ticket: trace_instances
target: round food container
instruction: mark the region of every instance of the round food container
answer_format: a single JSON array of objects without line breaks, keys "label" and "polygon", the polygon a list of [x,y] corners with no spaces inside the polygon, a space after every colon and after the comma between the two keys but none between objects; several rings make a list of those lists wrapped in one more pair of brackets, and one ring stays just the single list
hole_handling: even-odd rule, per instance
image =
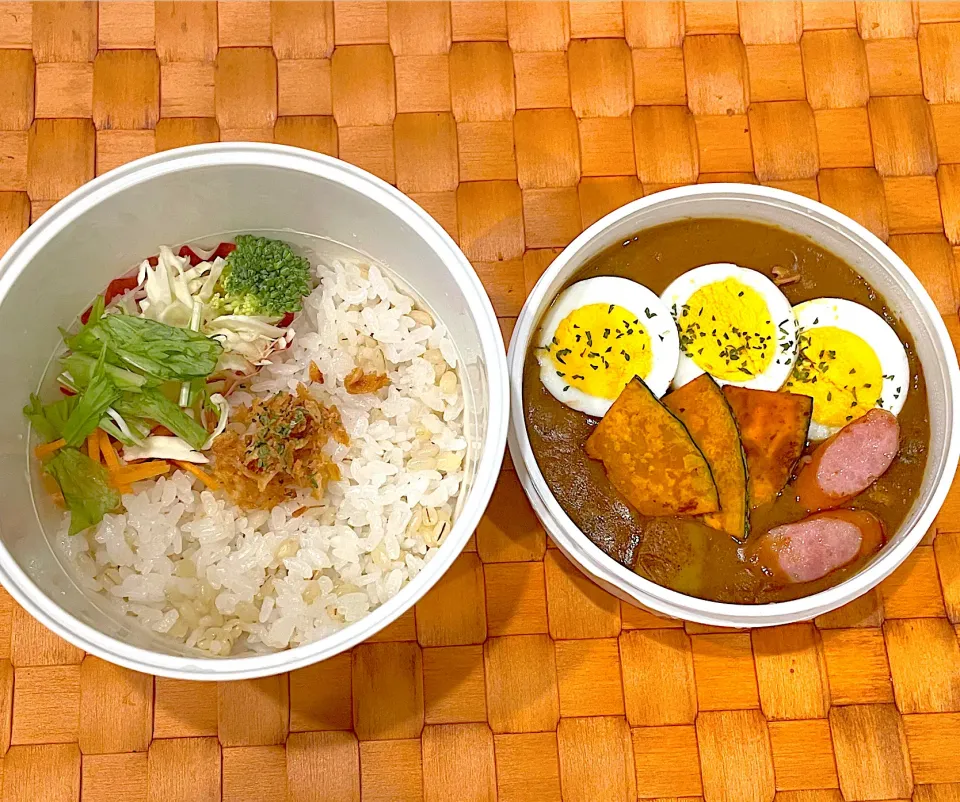
[{"label": "round food container", "polygon": [[[514,331],[508,357],[512,394],[509,445],[514,465],[535,511],[561,550],[599,585],[624,600],[663,615],[711,625],[734,627],[769,626],[810,619],[846,604],[878,584],[901,564],[931,527],[954,478],[960,453],[960,376],[956,355],[941,317],[925,289],[903,261],[876,237],[841,213],[799,195],[760,186],[733,184],[708,184],[668,190],[627,204],[598,221],[574,240],[547,269],[527,299]],[[862,570],[830,589],[790,601],[754,605],[711,602],[670,590],[640,576],[608,556],[577,528],[547,486],[533,453],[525,425],[522,395],[523,362],[542,315],[571,276],[595,255],[647,228],[688,218],[736,218],[773,225],[808,238],[848,262],[884,296],[890,309],[900,317],[913,335],[927,381],[931,437],[928,461],[918,496],[901,528],[892,534],[888,543]]]},{"label": "round food container", "polygon": [[[508,417],[508,381],[503,343],[493,308],[471,264],[444,230],[414,202],[379,179],[342,161],[299,149],[261,144],[232,143],[195,146],[163,153],[133,162],[85,185],[52,208],[21,236],[0,262],[0,350],[6,367],[0,428],[0,484],[4,489],[0,515],[0,581],[23,607],[47,627],[85,651],[133,669],[169,677],[218,680],[250,678],[288,671],[328,658],[369,638],[414,605],[449,568],[475,529],[491,495],[502,462]],[[345,245],[387,265],[441,320],[458,350],[465,403],[464,430],[468,445],[454,525],[430,562],[393,597],[361,619],[316,642],[280,652],[223,658],[204,657],[124,616],[103,597],[81,590],[51,541],[61,515],[45,493],[35,493],[37,472],[21,407],[38,385],[59,343],[58,326],[66,326],[112,280],[164,244],[219,241],[214,238],[246,231],[273,235],[308,249],[325,240]]]}]

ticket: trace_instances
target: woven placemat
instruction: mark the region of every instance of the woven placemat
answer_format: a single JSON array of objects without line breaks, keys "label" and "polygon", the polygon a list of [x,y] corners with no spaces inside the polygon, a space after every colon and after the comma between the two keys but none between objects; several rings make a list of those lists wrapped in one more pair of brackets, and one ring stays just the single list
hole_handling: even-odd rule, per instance
[{"label": "woven placemat", "polygon": [[[584,2],[100,3],[0,3],[0,252],[58,199],[93,176],[142,155],[188,143],[233,139],[277,141],[338,155],[396,184],[438,219],[475,263],[508,334],[527,291],[555,254],[588,224],[626,201],[671,185],[722,180],[761,182],[821,199],[865,224],[907,260],[960,340],[954,244],[960,244],[960,3],[747,2],[659,3]],[[830,802],[883,799],[958,802],[960,792],[960,493],[952,494],[934,529],[896,575],[856,603],[814,622],[745,633],[656,619],[609,596],[582,576],[546,539],[507,461],[488,513],[466,552],[423,603],[372,641],[320,665],[275,678],[217,685],[165,680],[121,670],[83,653],[46,631],[3,594],[0,605],[0,745],[4,802],[271,802],[280,800],[617,802],[636,798],[728,802]]]}]

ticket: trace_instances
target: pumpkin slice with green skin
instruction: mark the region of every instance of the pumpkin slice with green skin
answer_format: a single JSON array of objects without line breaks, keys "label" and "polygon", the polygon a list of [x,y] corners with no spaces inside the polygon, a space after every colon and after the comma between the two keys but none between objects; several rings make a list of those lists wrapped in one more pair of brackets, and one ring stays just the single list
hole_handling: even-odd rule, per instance
[{"label": "pumpkin slice with green skin", "polygon": [[739,426],[749,472],[748,488],[751,505],[753,509],[773,502],[784,488],[806,445],[814,400],[808,396],[790,393],[757,390],[727,385],[722,390],[729,402]]},{"label": "pumpkin slice with green skin", "polygon": [[681,421],[668,410],[639,378],[635,378],[629,382],[588,439],[584,448],[589,457],[602,461],[610,482],[641,514],[650,516],[697,515],[720,510],[717,490],[706,459]]},{"label": "pumpkin slice with green skin", "polygon": [[748,532],[748,486],[747,467],[737,423],[732,409],[720,387],[710,375],[702,375],[663,398],[663,404],[682,421],[709,464],[718,491],[720,511],[703,516],[707,525],[743,540]]}]

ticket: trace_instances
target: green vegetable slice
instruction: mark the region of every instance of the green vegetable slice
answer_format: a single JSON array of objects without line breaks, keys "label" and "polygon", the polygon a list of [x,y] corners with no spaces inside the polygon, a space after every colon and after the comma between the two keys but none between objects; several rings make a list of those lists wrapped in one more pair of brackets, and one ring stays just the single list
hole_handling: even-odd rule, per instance
[{"label": "green vegetable slice", "polygon": [[99,422],[109,408],[119,396],[120,392],[109,378],[104,377],[100,380],[92,382],[86,391],[80,396],[78,402],[64,425],[62,435],[68,446],[79,446],[98,426]]},{"label": "green vegetable slice", "polygon": [[95,334],[96,326],[104,316],[105,308],[105,298],[98,295],[91,307],[90,313],[85,324],[82,324],[76,334],[70,336],[64,329],[60,329],[63,338],[71,350],[85,352],[95,355],[100,353],[101,345]]},{"label": "green vegetable slice", "polygon": [[158,379],[183,381],[195,378],[205,378],[213,372],[223,349],[220,343],[198,332],[170,326],[153,320],[124,315],[108,315],[101,320],[97,327],[96,333],[118,357],[130,366]]},{"label": "green vegetable slice", "polygon": [[30,404],[24,407],[23,412],[42,438],[48,442],[62,437],[66,423],[79,401],[79,396],[69,396],[47,405],[42,405],[38,396],[31,394],[30,399]]},{"label": "green vegetable slice", "polygon": [[183,381],[195,378],[206,378],[214,371],[223,348],[219,342],[200,333],[151,320],[122,314],[105,315],[94,327],[89,324],[75,335],[64,334],[64,342],[71,351],[93,356],[98,356],[104,343],[108,346],[107,363],[130,367],[154,379]]},{"label": "green vegetable slice", "polygon": [[44,465],[44,470],[54,478],[59,486],[71,515],[69,534],[73,535],[100,522],[106,513],[119,507],[121,503],[120,493],[109,483],[109,474],[105,468],[77,449],[66,447],[56,452]]},{"label": "green vegetable slice", "polygon": [[120,396],[120,391],[111,378],[107,377],[105,361],[106,349],[104,346],[99,359],[95,364],[89,384],[80,396],[78,402],[72,411],[64,426],[62,436],[66,441],[67,446],[75,447],[80,445],[86,437],[98,428],[99,422],[106,412]]},{"label": "green vegetable slice", "polygon": [[29,403],[23,407],[23,413],[41,438],[46,441],[51,441],[59,438],[60,434],[58,430],[54,425],[52,421],[48,419],[47,410],[41,402],[39,398],[36,394],[31,393]]},{"label": "green vegetable slice", "polygon": [[[97,361],[92,357],[84,353],[72,353],[60,360],[64,369],[69,372],[78,388],[83,388],[89,385]],[[123,390],[136,391],[148,383],[147,377],[115,365],[107,364],[103,367],[106,373],[114,382],[119,389]]]},{"label": "green vegetable slice", "polygon": [[[104,416],[98,424],[99,428],[126,446],[136,446],[142,444],[142,440],[138,441],[133,439],[123,432],[117,424],[108,416]],[[126,421],[127,425],[130,426],[131,421]]]},{"label": "green vegetable slice", "polygon": [[199,449],[207,439],[208,433],[201,425],[188,415],[176,404],[154,388],[145,388],[139,393],[123,393],[114,406],[117,412],[126,418],[131,417],[148,419],[164,426],[187,442],[193,449]]}]

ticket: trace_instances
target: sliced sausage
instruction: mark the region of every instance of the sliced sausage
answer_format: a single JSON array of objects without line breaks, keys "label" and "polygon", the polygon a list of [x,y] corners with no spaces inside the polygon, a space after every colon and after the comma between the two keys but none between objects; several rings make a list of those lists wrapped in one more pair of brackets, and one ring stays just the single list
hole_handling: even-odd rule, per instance
[{"label": "sliced sausage", "polygon": [[885,539],[883,523],[869,511],[844,509],[815,514],[798,522],[774,527],[759,538],[751,552],[757,566],[774,579],[787,584],[807,582],[822,578],[831,572],[851,562],[861,555],[871,553],[879,548]]},{"label": "sliced sausage", "polygon": [[850,423],[815,449],[810,460],[799,472],[795,487],[800,504],[809,511],[827,510],[841,506],[866,489],[889,468],[899,449],[899,426],[896,416],[886,410],[872,409],[860,418]]}]

